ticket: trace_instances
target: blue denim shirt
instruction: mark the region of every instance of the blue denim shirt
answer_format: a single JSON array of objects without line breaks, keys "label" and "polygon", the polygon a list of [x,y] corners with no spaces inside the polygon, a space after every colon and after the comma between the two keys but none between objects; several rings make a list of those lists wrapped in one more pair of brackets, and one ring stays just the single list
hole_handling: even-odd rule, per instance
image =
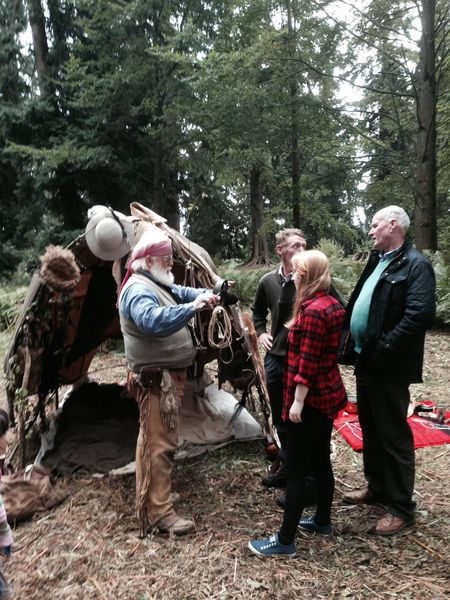
[{"label": "blue denim shirt", "polygon": [[150,336],[163,337],[173,334],[183,328],[195,314],[193,302],[199,294],[209,291],[202,288],[193,288],[174,284],[169,288],[182,300],[181,304],[165,307],[159,305],[156,295],[144,285],[137,282],[125,289],[120,300],[120,310],[126,318],[131,319],[143,333]]}]

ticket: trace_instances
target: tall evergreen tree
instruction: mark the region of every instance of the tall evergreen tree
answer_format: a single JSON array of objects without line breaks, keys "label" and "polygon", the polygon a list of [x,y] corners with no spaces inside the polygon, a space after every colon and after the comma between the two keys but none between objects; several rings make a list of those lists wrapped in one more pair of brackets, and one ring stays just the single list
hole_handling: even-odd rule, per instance
[{"label": "tall evergreen tree", "polygon": [[[355,73],[362,72],[368,83],[365,105],[372,113],[367,120],[369,131],[365,145],[371,155],[368,165],[372,175],[367,197],[374,210],[388,196],[392,202],[399,198],[400,202],[413,211],[416,240],[416,245],[420,248],[437,249],[436,165],[437,157],[436,136],[437,110],[439,98],[438,93],[445,93],[439,86],[439,80],[442,76],[448,33],[448,3],[443,3],[439,0],[423,0],[415,5],[402,1],[372,0],[368,9],[359,12],[359,28],[351,32],[359,47],[364,48],[365,58],[360,70],[355,67]],[[410,34],[417,22],[421,22],[421,39],[415,43]],[[435,40],[437,36],[443,43],[439,52],[435,52]]]},{"label": "tall evergreen tree", "polygon": [[21,4],[12,0],[1,0],[0,5],[0,224],[0,274],[17,267],[18,254],[17,249],[24,246],[26,242],[24,235],[29,226],[28,195],[30,184],[30,175],[20,159],[11,149],[11,143],[27,134],[22,123],[22,104],[27,93],[27,87],[24,77],[28,71],[26,60],[21,51],[20,36],[27,25]]},{"label": "tall evergreen tree", "polygon": [[437,249],[437,230],[436,163],[436,150],[437,72],[435,36],[436,38],[436,0],[421,0],[420,16],[422,29],[420,44],[420,57],[416,72],[416,85],[415,92],[417,111],[416,172],[415,201],[415,242],[418,248]]},{"label": "tall evergreen tree", "polygon": [[[226,37],[219,37],[214,50],[204,63],[199,82],[199,92],[204,104],[204,117],[200,122],[215,166],[239,192],[246,187],[249,207],[249,229],[251,244],[250,265],[265,263],[268,256],[267,234],[272,240],[272,235],[283,223],[287,226],[300,225],[316,240],[323,234],[332,235],[344,220],[350,221],[352,194],[345,194],[354,184],[349,166],[344,167],[345,177],[334,179],[344,184],[342,189],[335,185],[331,195],[327,185],[333,180],[326,173],[345,166],[344,154],[351,154],[352,150],[341,134],[343,119],[335,119],[340,112],[334,105],[332,80],[322,76],[322,71],[332,67],[339,38],[337,30],[319,18],[312,3],[300,7],[290,1],[280,3],[259,2],[237,12]],[[350,227],[346,226],[341,237],[355,241]],[[337,198],[334,207],[329,204],[331,196]],[[309,35],[313,29],[315,33],[314,39]]]}]

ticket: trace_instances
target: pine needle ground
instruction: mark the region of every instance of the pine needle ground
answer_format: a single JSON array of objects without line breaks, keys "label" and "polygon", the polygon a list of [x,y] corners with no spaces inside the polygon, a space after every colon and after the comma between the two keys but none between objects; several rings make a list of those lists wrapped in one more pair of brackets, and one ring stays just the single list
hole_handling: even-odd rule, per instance
[{"label": "pine needle ground", "polygon": [[[1,567],[11,587],[12,597],[17,600],[127,599],[134,600],[212,600],[256,599],[260,600],[393,598],[431,600],[447,598],[450,586],[448,578],[450,519],[449,487],[450,445],[417,450],[416,500],[418,504],[417,527],[390,538],[380,538],[367,533],[381,512],[375,507],[345,506],[341,497],[347,490],[364,485],[361,455],[352,451],[338,433],[333,435],[333,451],[336,486],[333,516],[334,534],[328,538],[299,533],[297,537],[298,556],[293,559],[258,559],[247,550],[248,539],[273,533],[280,524],[282,513],[275,504],[276,491],[263,488],[259,479],[268,465],[262,442],[236,443],[217,451],[176,464],[173,489],[182,495],[177,507],[180,514],[192,516],[196,524],[196,533],[179,538],[154,534],[140,540],[134,510],[134,476],[110,477],[76,476],[67,480],[71,496],[58,507],[14,528],[15,543],[13,557]],[[449,407],[448,374],[450,370],[450,337],[448,333],[432,332],[427,338],[425,382],[412,388],[413,397],[433,400]],[[97,358],[97,366],[103,369],[115,360],[112,354]],[[351,394],[353,384],[351,370],[345,369],[344,375]]]}]

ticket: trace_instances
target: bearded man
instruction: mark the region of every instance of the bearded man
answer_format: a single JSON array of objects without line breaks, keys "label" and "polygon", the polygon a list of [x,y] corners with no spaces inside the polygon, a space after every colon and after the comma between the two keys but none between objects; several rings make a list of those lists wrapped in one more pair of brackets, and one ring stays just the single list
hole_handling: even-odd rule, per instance
[{"label": "bearded man", "polygon": [[140,411],[140,429],[136,451],[136,499],[141,531],[141,535],[146,535],[150,525],[164,533],[185,534],[194,528],[194,521],[176,515],[171,496],[171,480],[174,453],[177,447],[178,433],[178,415],[185,388],[186,370],[193,362],[195,355],[195,348],[189,325],[196,311],[215,306],[220,298],[208,290],[175,285],[172,271],[173,261],[171,241],[158,230],[144,233],[132,251],[127,273],[120,289],[118,302],[120,319],[129,371],[127,381],[128,390],[136,400]]}]

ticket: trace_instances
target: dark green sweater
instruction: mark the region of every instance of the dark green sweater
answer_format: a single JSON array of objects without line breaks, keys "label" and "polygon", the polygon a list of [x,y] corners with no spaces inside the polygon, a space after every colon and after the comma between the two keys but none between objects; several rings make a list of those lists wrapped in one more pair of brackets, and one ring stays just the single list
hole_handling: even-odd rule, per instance
[{"label": "dark green sweater", "polygon": [[258,285],[254,301],[252,307],[252,316],[256,331],[258,336],[267,331],[268,312],[270,311],[271,317],[271,334],[273,338],[273,346],[269,353],[275,356],[284,356],[287,350],[287,340],[288,330],[285,326],[286,322],[291,318],[295,296],[295,283],[291,280],[283,286],[279,272],[279,266],[275,270],[268,273],[262,277]]}]

